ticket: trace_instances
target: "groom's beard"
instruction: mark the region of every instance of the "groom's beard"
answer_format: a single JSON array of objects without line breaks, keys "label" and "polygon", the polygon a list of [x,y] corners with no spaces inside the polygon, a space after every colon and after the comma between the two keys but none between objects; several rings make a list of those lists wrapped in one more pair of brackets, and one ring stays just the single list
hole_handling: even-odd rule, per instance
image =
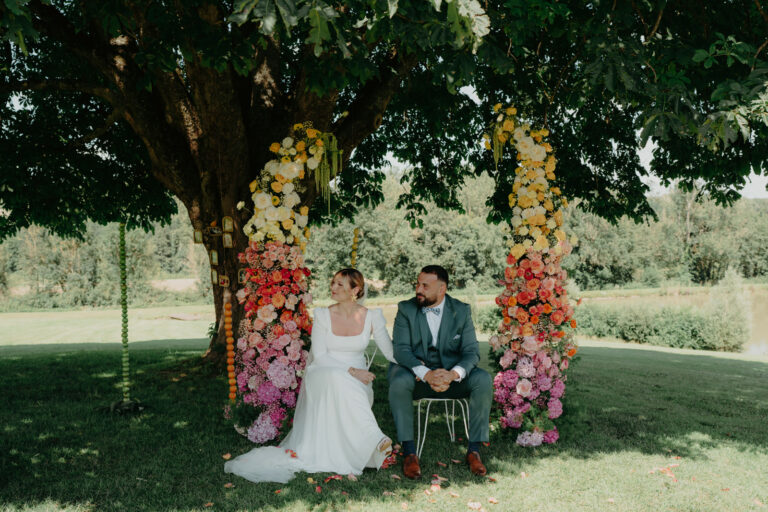
[{"label": "groom's beard", "polygon": [[431,298],[427,298],[426,296],[420,294],[416,294],[416,298],[417,302],[420,307],[429,307],[435,304],[436,302],[436,297]]}]

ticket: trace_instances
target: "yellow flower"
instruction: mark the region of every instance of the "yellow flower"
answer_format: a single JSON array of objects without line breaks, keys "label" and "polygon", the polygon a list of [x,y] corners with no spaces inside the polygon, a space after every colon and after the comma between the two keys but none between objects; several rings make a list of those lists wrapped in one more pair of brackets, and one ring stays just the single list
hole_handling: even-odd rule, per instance
[{"label": "yellow flower", "polygon": [[315,138],[318,136],[319,132],[318,130],[312,128],[308,128],[306,132],[308,137],[311,138]]},{"label": "yellow flower", "polygon": [[566,235],[564,231],[560,229],[556,229],[554,233],[555,237],[560,241],[562,241],[566,239]]},{"label": "yellow flower", "polygon": [[514,121],[510,119],[508,119],[504,121],[502,125],[502,129],[506,131],[510,131],[514,130]]},{"label": "yellow flower", "polygon": [[555,179],[555,174],[552,172],[547,172],[546,174],[546,178],[551,181]]},{"label": "yellow flower", "polygon": [[322,147],[324,144],[322,140],[320,139],[319,139],[315,141],[315,144],[318,146]]},{"label": "yellow flower", "polygon": [[293,125],[293,131],[297,131],[303,128],[303,124],[299,123],[297,123]]},{"label": "yellow flower", "polygon": [[276,206],[280,203],[280,200],[278,196],[272,196],[272,203],[275,207]]},{"label": "yellow flower", "polygon": [[281,162],[286,163],[292,162],[291,161],[291,157],[289,156],[284,156],[281,158]]},{"label": "yellow flower", "polygon": [[541,135],[545,137],[549,135],[549,133],[548,129],[543,129],[539,130],[539,132]]},{"label": "yellow flower", "polygon": [[561,195],[561,190],[558,188],[560,187],[552,187],[551,189],[552,193],[553,193],[558,196]]},{"label": "yellow flower", "polygon": [[509,106],[505,111],[506,114],[509,115],[513,115],[517,113],[517,112],[516,108]]},{"label": "yellow flower", "polygon": [[531,206],[533,202],[531,198],[527,196],[523,196],[518,198],[518,206],[523,209],[527,208]]},{"label": "yellow flower", "polygon": [[303,179],[305,175],[305,170],[302,168],[299,172],[298,177],[300,178],[298,179]]},{"label": "yellow flower", "polygon": [[544,201],[545,197],[543,193],[542,192],[538,192],[536,198],[537,196],[537,200],[541,202],[542,201]]},{"label": "yellow flower", "polygon": [[309,228],[305,228],[304,233],[305,238],[309,239],[310,237],[310,230]]},{"label": "yellow flower", "polygon": [[500,103],[498,103],[493,106],[493,110],[494,112],[498,112],[501,108],[502,104]]},{"label": "yellow flower", "polygon": [[533,248],[538,251],[549,247],[549,244],[547,239],[545,235],[540,235],[536,240],[535,244],[534,244]]},{"label": "yellow flower", "polygon": [[563,217],[562,210],[557,210],[553,216],[554,219],[557,225],[557,226],[561,226],[563,223]]},{"label": "yellow flower", "polygon": [[258,182],[257,180],[253,180],[249,185],[250,192],[253,193],[258,187]]},{"label": "yellow flower", "polygon": [[520,244],[515,244],[510,250],[510,254],[511,254],[517,259],[519,259],[524,253],[525,255],[525,248]]},{"label": "yellow flower", "polygon": [[545,142],[542,145],[545,149],[548,152],[552,152],[553,149],[551,145],[550,144]]},{"label": "yellow flower", "polygon": [[275,176],[275,180],[281,184],[285,183],[287,181],[286,178],[279,173],[278,172]]},{"label": "yellow flower", "polygon": [[563,208],[567,208],[568,206],[568,202],[566,198],[564,196],[561,201],[562,203]]},{"label": "yellow flower", "polygon": [[526,178],[529,180],[534,180],[536,177],[536,173],[533,169],[529,169],[526,173]]},{"label": "yellow flower", "polygon": [[515,173],[518,174],[522,173],[524,169],[522,167],[518,167],[515,169]]},{"label": "yellow flower", "polygon": [[281,147],[281,145],[279,142],[275,142],[270,145],[269,150],[274,153],[278,153]]},{"label": "yellow flower", "polygon": [[295,147],[298,152],[304,151],[306,147],[306,145],[304,141],[299,141],[296,145]]},{"label": "yellow flower", "polygon": [[513,192],[516,194],[519,189],[521,185],[519,182],[515,182],[513,185]]},{"label": "yellow flower", "polygon": [[270,186],[273,191],[277,193],[281,193],[283,186],[279,181],[273,181]]},{"label": "yellow flower", "polygon": [[486,140],[484,140],[484,145],[485,149],[490,150],[492,146],[491,145],[490,141]]},{"label": "yellow flower", "polygon": [[510,193],[508,197],[510,207],[514,207],[514,206],[516,202],[516,196],[514,193]]},{"label": "yellow flower", "polygon": [[549,199],[548,199],[544,201],[543,205],[546,210],[551,211],[552,211],[554,206],[551,200]]},{"label": "yellow flower", "polygon": [[300,211],[300,214],[304,216],[308,215],[309,209],[307,206],[302,206],[299,211]]},{"label": "yellow flower", "polygon": [[291,219],[287,219],[282,222],[282,225],[283,229],[287,231],[290,230],[293,225],[294,221]]},{"label": "yellow flower", "polygon": [[499,141],[503,144],[504,143],[508,140],[508,137],[506,133],[502,133],[497,136],[497,137]]}]

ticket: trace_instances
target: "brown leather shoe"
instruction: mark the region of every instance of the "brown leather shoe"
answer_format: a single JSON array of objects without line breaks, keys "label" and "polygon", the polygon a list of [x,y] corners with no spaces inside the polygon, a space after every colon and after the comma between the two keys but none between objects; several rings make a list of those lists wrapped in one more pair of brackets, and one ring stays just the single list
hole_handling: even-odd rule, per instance
[{"label": "brown leather shoe", "polygon": [[483,464],[480,457],[478,452],[469,452],[466,457],[466,460],[472,473],[478,476],[485,476],[487,473],[486,467]]},{"label": "brown leather shoe", "polygon": [[421,474],[418,457],[414,454],[409,454],[404,457],[403,462],[403,473],[407,478],[412,479],[419,479],[421,476]]}]

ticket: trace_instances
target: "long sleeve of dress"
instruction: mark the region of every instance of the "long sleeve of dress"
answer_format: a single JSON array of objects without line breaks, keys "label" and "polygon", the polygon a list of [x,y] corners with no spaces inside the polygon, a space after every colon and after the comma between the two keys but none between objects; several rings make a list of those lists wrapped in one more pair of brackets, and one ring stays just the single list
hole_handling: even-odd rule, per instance
[{"label": "long sleeve of dress", "polygon": [[321,308],[316,308],[313,313],[313,320],[310,352],[307,361],[308,366],[315,362],[320,357],[327,354],[328,350],[325,341],[325,331],[328,327],[324,324],[325,316]]},{"label": "long sleeve of dress", "polygon": [[372,321],[372,331],[375,342],[381,352],[388,361],[396,363],[394,356],[393,345],[392,341],[386,328],[386,322],[381,309],[371,309]]}]

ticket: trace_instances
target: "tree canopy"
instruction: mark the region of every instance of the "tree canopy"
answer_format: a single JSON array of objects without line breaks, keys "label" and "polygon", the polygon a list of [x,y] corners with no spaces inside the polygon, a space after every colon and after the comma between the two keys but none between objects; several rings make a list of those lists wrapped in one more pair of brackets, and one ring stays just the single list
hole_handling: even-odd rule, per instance
[{"label": "tree canopy", "polygon": [[[651,215],[637,150],[649,137],[657,143],[651,171],[667,183],[678,180],[685,186],[703,178],[707,195],[723,203],[734,201],[751,170],[762,174],[768,149],[768,66],[765,59],[768,17],[760,1],[666,1],[444,0],[259,0],[170,2],[153,0],[92,2],[7,0],[0,7],[0,238],[34,222],[67,236],[82,234],[86,218],[147,227],[150,220],[167,219],[175,209],[171,194],[185,202],[193,222],[204,223],[234,211],[234,204],[248,197],[248,182],[269,157],[268,145],[288,134],[293,123],[311,120],[317,128],[335,133],[344,152],[345,166],[337,181],[331,216],[343,217],[381,201],[382,166],[389,154],[410,165],[399,203],[414,220],[424,213],[426,200],[445,208],[461,209],[457,191],[468,176],[488,170],[496,181],[490,220],[503,220],[515,162],[509,157],[496,168],[478,141],[492,115],[490,104],[512,102],[531,124],[548,128],[556,150],[560,185],[569,195],[583,197],[583,206],[609,219]],[[482,102],[479,106],[459,89],[470,85]],[[313,220],[324,220],[324,208],[314,207]]]}]

